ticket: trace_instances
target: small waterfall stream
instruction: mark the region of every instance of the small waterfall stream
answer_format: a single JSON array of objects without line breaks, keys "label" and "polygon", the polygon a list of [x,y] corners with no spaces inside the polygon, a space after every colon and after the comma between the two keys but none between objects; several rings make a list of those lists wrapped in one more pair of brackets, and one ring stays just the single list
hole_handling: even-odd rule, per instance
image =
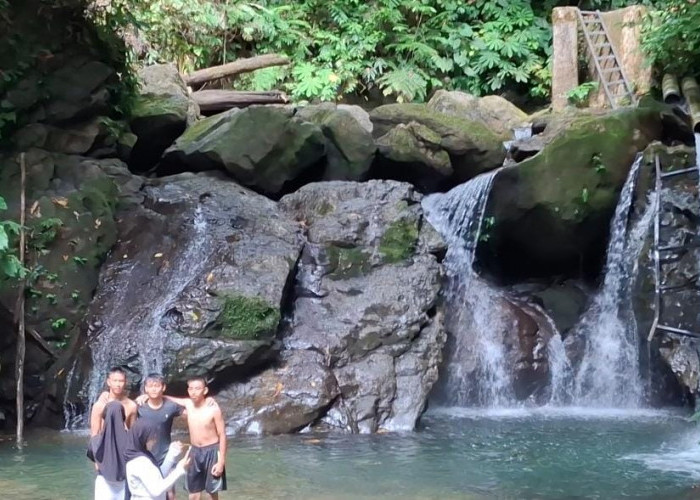
[{"label": "small waterfall stream", "polygon": [[591,305],[575,328],[577,333],[585,338],[585,351],[576,377],[574,391],[574,403],[580,405],[607,407],[638,407],[642,404],[644,390],[639,368],[640,347],[631,301],[630,287],[634,280],[638,258],[642,249],[653,218],[653,202],[648,204],[645,212],[634,225],[629,223],[634,193],[642,159],[641,154],[633,164],[623,188],[611,225],[603,285],[594,298]]},{"label": "small waterfall stream", "polygon": [[473,268],[476,250],[483,223],[483,217],[491,186],[497,171],[493,171],[481,175],[445,193],[434,194],[424,198],[422,205],[427,219],[442,236],[449,247],[444,263],[449,277],[445,295],[449,305],[447,313],[448,328],[453,334],[454,345],[448,354],[444,384],[449,390],[443,403],[451,405],[504,406],[512,400],[511,385],[505,363],[504,343],[494,333],[502,330],[502,320],[494,313],[493,302],[498,299],[486,283],[480,280]]},{"label": "small waterfall stream", "polygon": [[[164,364],[163,353],[168,333],[167,326],[163,320],[167,312],[189,284],[199,275],[206,262],[204,249],[207,242],[207,225],[202,206],[198,204],[193,211],[191,224],[181,229],[187,236],[169,260],[163,271],[157,277],[168,286],[152,286],[153,296],[144,297],[143,304],[138,310],[126,312],[126,317],[120,310],[123,294],[130,290],[115,290],[116,297],[111,301],[112,314],[107,311],[102,312],[101,317],[113,319],[112,323],[103,325],[99,334],[100,341],[92,345],[92,371],[90,377],[88,395],[90,401],[94,401],[102,387],[107,368],[125,363],[125,357],[134,354],[127,352],[126,339],[133,339],[135,351],[139,358],[142,374],[153,372],[163,373]],[[128,264],[118,271],[117,287],[133,270]]]}]

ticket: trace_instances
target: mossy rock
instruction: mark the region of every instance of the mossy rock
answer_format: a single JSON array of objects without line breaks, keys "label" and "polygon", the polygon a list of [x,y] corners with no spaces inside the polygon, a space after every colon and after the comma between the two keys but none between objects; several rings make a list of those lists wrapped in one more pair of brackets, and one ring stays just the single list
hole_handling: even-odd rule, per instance
[{"label": "mossy rock", "polygon": [[538,154],[518,164],[501,171],[494,180],[486,215],[495,218],[496,224],[488,246],[505,261],[520,259],[519,269],[526,272],[528,267],[543,267],[554,273],[578,266],[589,258],[597,261],[604,250],[609,221],[614,210],[622,187],[637,153],[663,134],[660,110],[651,108],[621,110],[600,116],[586,116],[572,121],[568,128],[562,131]]},{"label": "mossy rock", "polygon": [[372,265],[370,259],[370,255],[360,248],[355,247],[349,248],[332,245],[326,246],[326,254],[328,261],[328,265],[331,271],[328,275],[329,279],[336,280],[355,278],[363,276],[367,274],[371,271]]},{"label": "mossy rock", "polygon": [[399,220],[394,222],[387,228],[380,241],[379,250],[383,257],[383,260],[388,263],[396,263],[404,261],[409,258],[414,254],[419,234],[418,224],[418,220]]},{"label": "mossy rock", "polygon": [[278,307],[259,297],[251,297],[237,294],[235,295],[223,295],[222,300],[222,307],[217,320],[217,328],[207,330],[206,336],[211,336],[239,340],[257,340],[274,336],[280,320],[280,311]]},{"label": "mossy rock", "polygon": [[273,194],[281,191],[285,183],[295,179],[322,159],[325,153],[325,141],[323,133],[318,126],[292,116],[291,110],[266,107],[253,107],[241,111],[235,110],[203,120],[188,129],[164,155],[160,171],[166,173],[220,169],[225,170],[240,183]]},{"label": "mossy rock", "polygon": [[456,182],[462,182],[483,172],[499,167],[503,162],[505,154],[501,138],[486,127],[479,121],[445,114],[432,110],[424,104],[393,104],[378,107],[370,113],[374,129],[374,137],[382,137],[397,125],[415,122],[431,130],[440,137],[440,147],[450,154]]}]

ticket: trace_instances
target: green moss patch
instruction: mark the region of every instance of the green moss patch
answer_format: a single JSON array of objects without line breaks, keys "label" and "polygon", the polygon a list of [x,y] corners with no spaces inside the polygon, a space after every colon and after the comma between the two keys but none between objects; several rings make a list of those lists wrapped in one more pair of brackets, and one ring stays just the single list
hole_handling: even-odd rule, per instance
[{"label": "green moss patch", "polygon": [[331,245],[326,248],[326,254],[329,260],[329,264],[332,271],[328,278],[337,280],[363,276],[369,272],[371,268],[370,256],[359,248],[349,248],[339,247]]},{"label": "green moss patch", "polygon": [[218,319],[221,328],[220,332],[222,337],[240,340],[253,340],[274,335],[280,319],[280,309],[259,297],[252,297],[241,295],[228,295],[223,297],[223,306]]},{"label": "green moss patch", "polygon": [[379,249],[384,258],[385,262],[392,263],[400,262],[405,260],[412,256],[414,252],[419,233],[417,221],[402,219],[392,223],[381,238]]}]

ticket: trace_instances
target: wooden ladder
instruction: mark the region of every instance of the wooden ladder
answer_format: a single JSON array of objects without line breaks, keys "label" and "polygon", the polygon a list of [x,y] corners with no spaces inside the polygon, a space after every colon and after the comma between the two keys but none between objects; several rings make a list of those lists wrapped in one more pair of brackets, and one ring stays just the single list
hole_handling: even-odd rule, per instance
[{"label": "wooden ladder", "polygon": [[683,169],[668,171],[663,171],[660,159],[656,154],[655,159],[655,191],[656,199],[654,219],[654,238],[653,245],[655,290],[654,303],[654,317],[647,340],[651,342],[657,330],[665,333],[695,338],[700,338],[700,331],[696,332],[667,325],[662,322],[662,295],[682,289],[684,287],[672,286],[665,286],[661,281],[661,267],[665,264],[670,262],[667,257],[662,259],[662,255],[672,258],[680,253],[696,248],[700,248],[700,238],[689,238],[685,234],[681,239],[682,243],[677,245],[661,245],[660,240],[660,213],[662,209],[662,193],[664,180],[672,177],[696,175],[700,174],[700,165]]},{"label": "wooden ladder", "polygon": [[607,28],[599,11],[582,11],[577,9],[579,23],[581,27],[598,75],[600,83],[611,107],[615,109],[626,104],[632,106],[636,105],[637,100],[627,77],[620,63],[608,32]]}]

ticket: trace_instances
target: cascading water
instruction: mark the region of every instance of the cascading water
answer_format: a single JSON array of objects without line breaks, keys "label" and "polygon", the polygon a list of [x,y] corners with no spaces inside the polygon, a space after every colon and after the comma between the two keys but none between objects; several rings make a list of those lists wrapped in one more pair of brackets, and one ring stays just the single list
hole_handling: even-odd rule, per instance
[{"label": "cascading water", "polygon": [[[101,316],[111,322],[103,325],[99,334],[99,341],[92,346],[92,367],[88,395],[90,401],[94,401],[100,391],[108,368],[116,364],[124,364],[126,353],[125,339],[130,338],[136,339],[135,352],[138,353],[142,374],[153,372],[163,373],[163,353],[168,333],[167,325],[162,320],[186,287],[199,276],[206,262],[204,249],[207,242],[207,225],[201,204],[193,210],[192,224],[182,229],[188,234],[180,244],[181,252],[176,252],[169,260],[167,267],[158,278],[167,281],[167,286],[151,287],[155,296],[144,297],[143,305],[138,310],[128,311],[126,317],[120,311],[121,298],[129,290],[116,290],[117,295],[111,302],[112,313],[104,310]],[[130,264],[126,263],[117,273],[128,275],[132,272]]]},{"label": "cascading water", "polygon": [[448,277],[446,299],[449,305],[447,313],[447,323],[454,344],[448,355],[444,384],[448,388],[443,397],[445,404],[464,406],[469,405],[496,407],[509,405],[513,400],[512,382],[507,371],[503,340],[499,335],[505,326],[494,305],[499,298],[495,292],[477,276],[473,268],[476,249],[481,231],[484,213],[493,180],[498,171],[493,171],[481,175],[443,194],[435,194],[425,197],[422,204],[427,220],[442,235],[448,246],[447,254],[444,262]]},{"label": "cascading water", "polygon": [[621,194],[611,225],[603,285],[574,331],[585,337],[585,350],[576,377],[573,398],[574,404],[603,407],[639,407],[643,398],[643,384],[640,376],[639,363],[640,349],[631,302],[630,288],[636,273],[637,262],[653,217],[653,202],[648,204],[644,214],[630,227],[629,221],[635,187],[642,160],[641,154],[631,168]]}]

